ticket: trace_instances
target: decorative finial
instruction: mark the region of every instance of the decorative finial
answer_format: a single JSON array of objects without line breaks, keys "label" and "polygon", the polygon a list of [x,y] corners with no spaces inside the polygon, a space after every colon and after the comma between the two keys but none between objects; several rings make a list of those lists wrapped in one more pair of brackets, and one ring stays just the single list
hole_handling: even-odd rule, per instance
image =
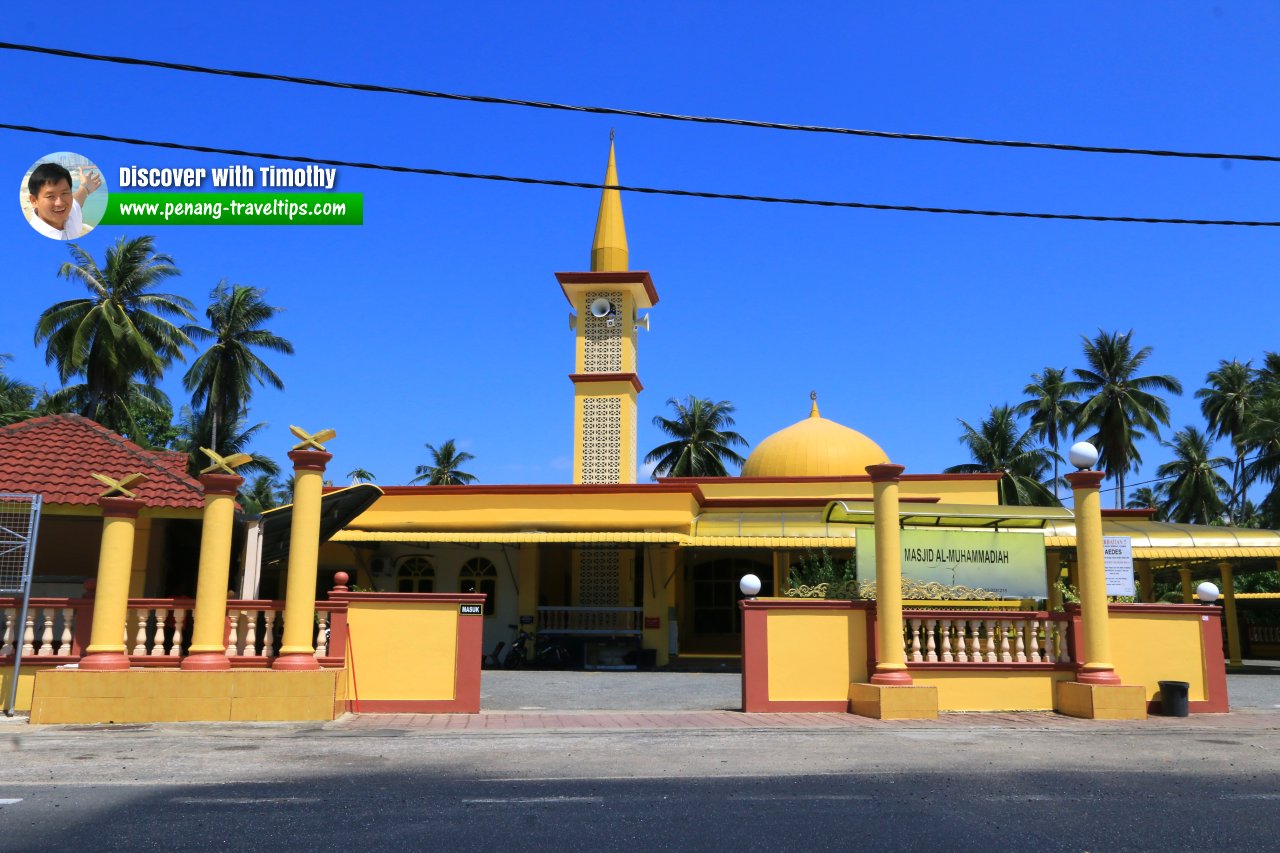
[{"label": "decorative finial", "polygon": [[211,460],[211,464],[200,471],[201,475],[220,471],[226,474],[235,475],[234,468],[252,461],[252,455],[245,453],[235,453],[224,457],[214,451],[207,448],[201,447],[201,451]]},{"label": "decorative finial", "polygon": [[131,491],[129,487],[142,483],[148,478],[144,473],[134,473],[117,480],[101,474],[93,473],[90,475],[108,487],[99,497],[111,497],[122,496],[133,499],[137,497],[135,493]]},{"label": "decorative finial", "polygon": [[809,395],[812,402],[809,418],[815,418],[820,417],[817,401],[817,394],[816,390],[811,390],[810,395]]},{"label": "decorative finial", "polygon": [[336,430],[330,429],[325,429],[312,434],[308,433],[299,427],[292,425],[288,428],[293,435],[302,440],[291,450],[312,450],[325,451],[323,442],[329,441],[336,437]]},{"label": "decorative finial", "polygon": [[615,135],[615,131],[612,127],[610,130],[610,139],[611,143],[614,142]]}]

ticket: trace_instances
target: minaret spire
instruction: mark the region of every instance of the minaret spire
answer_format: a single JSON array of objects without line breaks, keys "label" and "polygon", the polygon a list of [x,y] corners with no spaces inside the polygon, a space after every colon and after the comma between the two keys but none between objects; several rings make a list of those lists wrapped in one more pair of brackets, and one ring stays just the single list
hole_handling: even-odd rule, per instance
[{"label": "minaret spire", "polygon": [[[628,270],[628,249],[620,193],[617,189],[604,189],[602,193],[591,253],[591,272]],[[610,145],[604,185],[615,186],[619,184],[616,166],[613,130],[610,134]]]}]

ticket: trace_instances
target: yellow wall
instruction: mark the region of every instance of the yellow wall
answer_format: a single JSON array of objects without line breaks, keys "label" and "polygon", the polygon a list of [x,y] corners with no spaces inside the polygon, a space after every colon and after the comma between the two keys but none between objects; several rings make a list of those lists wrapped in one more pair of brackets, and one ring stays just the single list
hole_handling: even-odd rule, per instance
[{"label": "yellow wall", "polygon": [[1158,680],[1186,681],[1190,684],[1189,701],[1207,700],[1207,676],[1199,613],[1193,610],[1184,616],[1166,613],[1158,615],[1127,612],[1111,612],[1109,620],[1111,631],[1112,661],[1115,671],[1124,685],[1138,685],[1146,688],[1148,700],[1153,700],[1159,691]]},{"label": "yellow wall", "polygon": [[457,602],[397,602],[351,601],[348,610],[349,640],[346,674],[350,680],[347,689],[352,698],[362,700],[445,700],[454,698],[459,606]]},{"label": "yellow wall", "polygon": [[[37,671],[53,669],[55,665],[32,665],[30,655],[23,660],[20,671],[18,688],[14,711],[29,711],[31,707],[32,693]],[[12,663],[6,663],[0,669],[0,708],[7,707],[11,690],[13,673]]]},{"label": "yellow wall", "polygon": [[847,697],[850,683],[867,680],[866,615],[862,610],[827,610],[801,611],[779,610],[768,613],[767,621],[769,689],[769,701],[802,701],[843,700]]},{"label": "yellow wall", "polygon": [[939,711],[1049,711],[1054,709],[1054,686],[1057,681],[1071,680],[1075,674],[1070,671],[1041,670],[1026,672],[994,671],[962,672],[934,670],[930,671],[911,670],[914,685],[937,687]]}]

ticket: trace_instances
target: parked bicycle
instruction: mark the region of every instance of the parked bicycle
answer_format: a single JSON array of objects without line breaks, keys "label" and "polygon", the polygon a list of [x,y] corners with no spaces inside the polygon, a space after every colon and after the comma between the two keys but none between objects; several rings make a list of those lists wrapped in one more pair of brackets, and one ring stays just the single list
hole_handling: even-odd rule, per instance
[{"label": "parked bicycle", "polygon": [[[539,642],[534,635],[515,625],[508,626],[518,633],[502,663],[505,669],[516,669],[528,667],[541,668],[564,668],[569,664],[571,657],[569,650],[560,640],[553,638]],[[534,649],[531,661],[528,650],[531,645]]]}]

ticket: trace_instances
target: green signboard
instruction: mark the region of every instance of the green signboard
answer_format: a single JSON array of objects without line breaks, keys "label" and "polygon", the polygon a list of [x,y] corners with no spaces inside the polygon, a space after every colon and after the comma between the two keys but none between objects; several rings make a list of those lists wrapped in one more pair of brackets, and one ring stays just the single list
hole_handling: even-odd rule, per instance
[{"label": "green signboard", "polygon": [[[1047,587],[1044,538],[1040,532],[1018,532],[904,529],[901,533],[903,578],[919,585],[930,585],[931,597],[966,598],[1047,598]],[[868,527],[858,529],[856,556],[858,582],[873,581],[876,577],[874,528]]]}]

